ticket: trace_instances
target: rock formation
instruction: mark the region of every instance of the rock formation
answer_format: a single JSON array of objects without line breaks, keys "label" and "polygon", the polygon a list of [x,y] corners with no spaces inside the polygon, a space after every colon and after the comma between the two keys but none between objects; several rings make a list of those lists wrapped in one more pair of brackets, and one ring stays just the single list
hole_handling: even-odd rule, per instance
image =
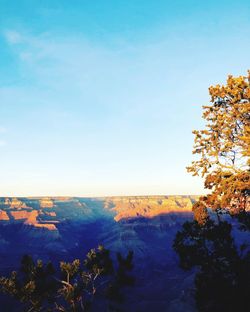
[{"label": "rock formation", "polygon": [[52,199],[48,198],[43,198],[39,200],[40,204],[40,207],[43,208],[50,208],[54,207],[54,203]]},{"label": "rock formation", "polygon": [[[5,198],[0,198],[0,270],[4,272],[17,267],[23,254],[31,254],[37,259],[56,261],[64,260],[69,261],[75,258],[81,258],[89,249],[102,244],[114,252],[126,252],[132,248],[134,252],[136,277],[137,281],[132,293],[126,298],[126,305],[123,311],[172,311],[183,302],[183,297],[178,301],[174,301],[184,289],[188,289],[193,282],[186,277],[190,277],[178,269],[177,261],[172,249],[172,243],[176,232],[184,221],[191,216],[192,204],[199,197],[191,196],[139,196],[134,197],[82,198]],[[189,303],[185,301],[185,311],[191,311]],[[173,306],[173,310],[168,309]]]},{"label": "rock formation", "polygon": [[8,207],[12,209],[19,209],[28,208],[25,202],[24,202],[17,198],[5,198],[4,202],[4,206]]},{"label": "rock formation", "polygon": [[[124,219],[141,217],[150,218],[169,213],[179,212],[191,212],[193,203],[198,199],[198,196],[147,196],[141,197],[115,197],[107,199],[105,206],[106,209],[110,209],[116,213],[116,216],[113,218],[117,221]],[[112,203],[114,207],[110,208]]]},{"label": "rock formation", "polygon": [[0,210],[0,221],[9,221],[9,217],[6,211],[2,210]]}]

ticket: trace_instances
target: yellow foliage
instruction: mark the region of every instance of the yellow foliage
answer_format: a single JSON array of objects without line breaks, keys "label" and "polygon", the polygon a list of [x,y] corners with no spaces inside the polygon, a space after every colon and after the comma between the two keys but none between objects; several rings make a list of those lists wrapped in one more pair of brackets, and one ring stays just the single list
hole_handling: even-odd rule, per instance
[{"label": "yellow foliage", "polygon": [[[236,77],[229,75],[227,81],[226,85],[217,85],[209,87],[209,93],[211,98],[210,105],[203,106],[203,117],[207,123],[204,130],[193,130],[195,146],[192,153],[198,155],[199,159],[191,163],[187,170],[193,174],[202,176],[205,180],[205,188],[210,189],[212,193],[206,200],[210,207],[214,209],[221,209],[231,207],[232,198],[247,197],[250,189],[250,71],[248,71],[248,75]],[[239,200],[238,203],[243,201]]]}]

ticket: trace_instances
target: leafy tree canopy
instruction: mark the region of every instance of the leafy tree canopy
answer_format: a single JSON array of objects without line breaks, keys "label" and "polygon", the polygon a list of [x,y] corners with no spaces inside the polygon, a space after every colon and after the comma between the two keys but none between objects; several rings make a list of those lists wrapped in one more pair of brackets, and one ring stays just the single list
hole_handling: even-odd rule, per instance
[{"label": "leafy tree canopy", "polygon": [[211,208],[218,211],[221,209],[230,208],[232,212],[246,209],[247,204],[247,199],[250,192],[250,70],[247,75],[238,77],[228,76],[226,85],[217,85],[209,87],[209,92],[211,99],[211,104],[203,107],[203,117],[206,122],[205,129],[192,131],[195,136],[193,154],[199,155],[197,159],[186,169],[194,175],[199,175],[205,179],[205,188],[212,191],[208,196],[201,198],[201,201]]},{"label": "leafy tree canopy", "polygon": [[[247,76],[234,77],[229,75],[226,85],[210,86],[211,105],[203,106],[203,117],[207,123],[204,130],[195,130],[195,143],[193,153],[199,157],[186,169],[194,175],[199,175],[204,178],[204,185],[206,189],[210,190],[210,194],[201,197],[193,206],[195,221],[184,223],[181,230],[176,235],[173,245],[174,250],[178,253],[181,267],[185,269],[196,268],[195,281],[195,297],[198,310],[202,312],[241,311],[250,311],[250,302],[248,296],[248,290],[250,286],[250,254],[249,243],[237,241],[237,245],[232,234],[232,224],[221,218],[221,212],[228,212],[240,222],[240,229],[245,231],[250,230],[250,203],[249,199],[250,191],[250,70]],[[217,213],[217,223],[208,212],[208,207]]]}]

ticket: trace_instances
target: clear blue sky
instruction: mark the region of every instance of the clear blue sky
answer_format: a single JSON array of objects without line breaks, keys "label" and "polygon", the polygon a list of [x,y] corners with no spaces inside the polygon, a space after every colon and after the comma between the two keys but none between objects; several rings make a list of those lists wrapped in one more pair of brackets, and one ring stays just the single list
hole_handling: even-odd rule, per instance
[{"label": "clear blue sky", "polygon": [[83,196],[161,194],[198,194],[202,192],[202,181],[187,174],[185,168],[190,163],[193,140],[192,130],[202,127],[201,107],[209,101],[207,89],[209,85],[223,82],[229,73],[234,75],[245,74],[250,67],[250,1],[226,1],[110,0],[63,0],[47,0],[41,1],[29,0],[0,0],[0,162],[0,195],[74,195]]}]

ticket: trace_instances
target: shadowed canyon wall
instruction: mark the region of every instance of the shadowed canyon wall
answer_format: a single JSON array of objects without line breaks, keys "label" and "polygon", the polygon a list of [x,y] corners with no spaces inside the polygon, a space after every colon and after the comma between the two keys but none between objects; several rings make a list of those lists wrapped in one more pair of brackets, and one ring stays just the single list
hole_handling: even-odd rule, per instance
[{"label": "shadowed canyon wall", "polygon": [[83,258],[88,250],[100,244],[111,250],[114,258],[117,251],[126,252],[132,248],[134,254],[136,284],[132,291],[127,294],[124,311],[150,311],[154,308],[158,311],[194,311],[194,306],[190,299],[189,293],[192,287],[193,274],[189,272],[184,272],[178,268],[178,259],[172,249],[172,243],[176,232],[184,221],[192,217],[192,204],[197,200],[199,196],[139,196],[135,197],[80,198],[55,197],[51,198],[0,198],[0,269],[2,274],[10,271],[18,266],[21,256],[26,253],[31,254],[37,259],[50,260],[56,262],[63,259],[69,261],[75,258]]}]

